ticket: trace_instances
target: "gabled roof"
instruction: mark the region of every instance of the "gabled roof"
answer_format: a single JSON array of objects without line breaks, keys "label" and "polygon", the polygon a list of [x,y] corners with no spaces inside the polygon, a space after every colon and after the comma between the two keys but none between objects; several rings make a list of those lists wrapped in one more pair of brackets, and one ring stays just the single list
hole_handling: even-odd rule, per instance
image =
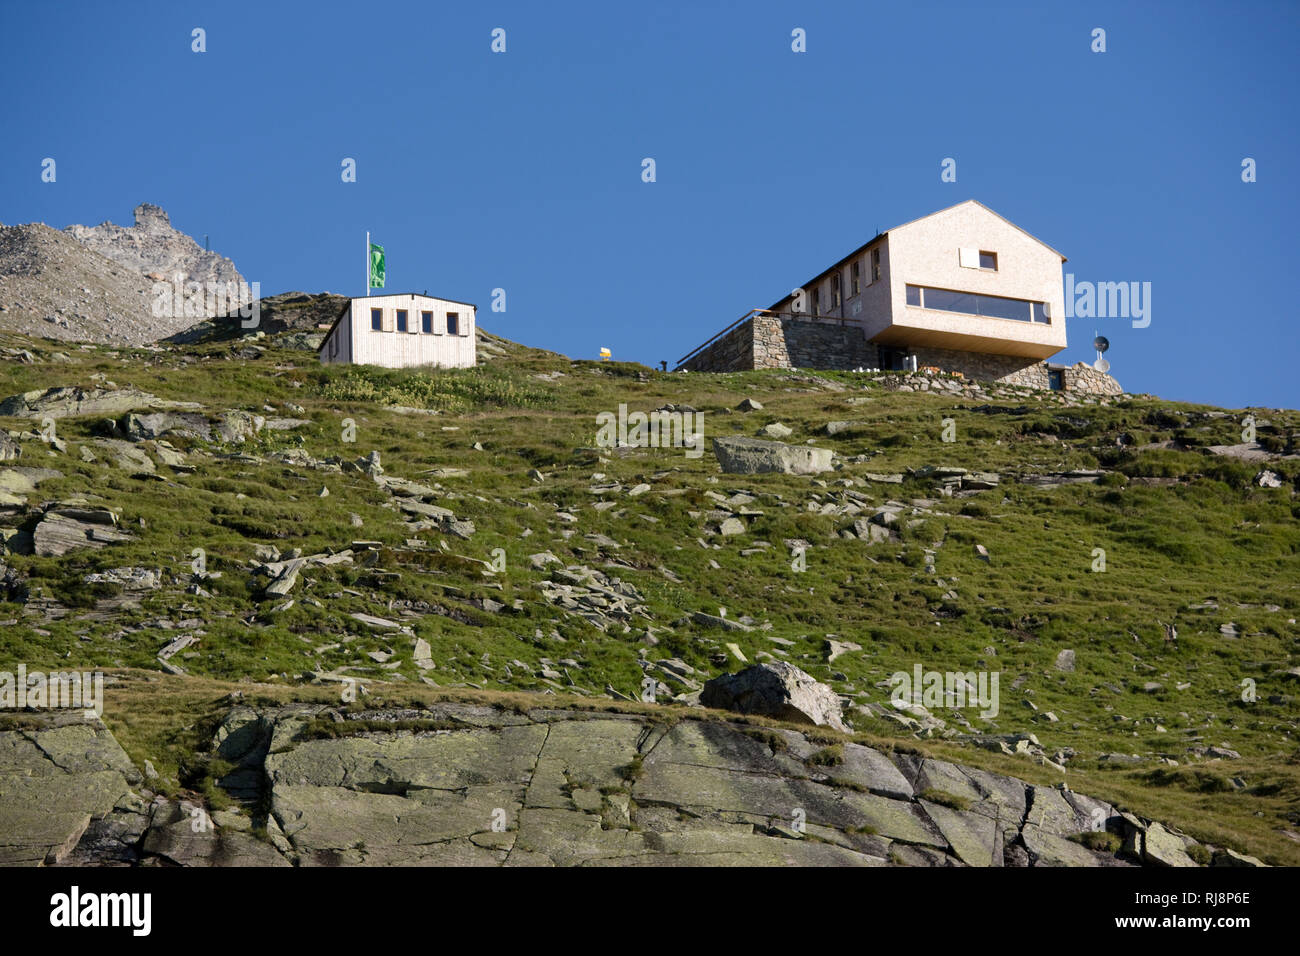
[{"label": "gabled roof", "polygon": [[977,200],[969,199],[899,225],[890,231],[897,230],[914,223],[944,213],[962,206],[972,204],[977,206],[1011,226],[1060,257],[1063,262],[1068,261],[1065,256],[1049,245]]},{"label": "gabled roof", "polygon": [[[801,288],[808,288],[861,254],[894,231],[967,204],[974,204],[1011,226],[1060,257],[1063,263],[1068,259],[1052,247],[975,199],[969,199],[909,221],[877,234],[869,240],[802,285]],[[768,309],[773,310],[791,295],[786,294]]]}]

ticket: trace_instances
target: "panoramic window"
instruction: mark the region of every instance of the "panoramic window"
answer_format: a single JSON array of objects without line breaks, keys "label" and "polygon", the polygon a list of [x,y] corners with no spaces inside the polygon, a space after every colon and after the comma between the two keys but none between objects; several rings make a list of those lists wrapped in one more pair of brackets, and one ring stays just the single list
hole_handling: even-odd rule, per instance
[{"label": "panoramic window", "polygon": [[424,334],[433,334],[433,315],[432,311],[421,311],[421,332]]},{"label": "panoramic window", "polygon": [[408,310],[398,309],[396,312],[397,332],[408,332]]},{"label": "panoramic window", "polygon": [[1050,318],[1043,303],[1011,298],[908,285],[906,289],[906,304],[928,309],[995,318],[1050,324]]},{"label": "panoramic window", "polygon": [[459,334],[459,315],[455,312],[447,312],[447,334],[454,335]]},{"label": "panoramic window", "polygon": [[371,329],[374,331],[382,331],[383,327],[383,310],[379,308],[371,308]]},{"label": "panoramic window", "polygon": [[997,271],[997,253],[980,250],[979,255],[979,265],[980,269],[992,271]]}]

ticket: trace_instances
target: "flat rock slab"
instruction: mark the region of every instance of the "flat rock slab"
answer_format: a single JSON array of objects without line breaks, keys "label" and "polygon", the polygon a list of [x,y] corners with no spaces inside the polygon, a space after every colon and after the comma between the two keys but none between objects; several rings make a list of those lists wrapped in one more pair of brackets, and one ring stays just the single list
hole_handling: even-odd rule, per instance
[{"label": "flat rock slab", "polygon": [[36,865],[59,862],[71,852],[93,819],[103,818],[140,780],[140,774],[102,723],[61,712],[39,718],[50,725],[46,729],[8,730],[0,723],[0,865]]}]

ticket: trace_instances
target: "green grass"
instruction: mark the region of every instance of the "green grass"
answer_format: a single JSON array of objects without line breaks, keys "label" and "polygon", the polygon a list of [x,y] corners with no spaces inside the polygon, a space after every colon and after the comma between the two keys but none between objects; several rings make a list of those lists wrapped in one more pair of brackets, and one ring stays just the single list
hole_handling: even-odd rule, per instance
[{"label": "green grass", "polygon": [[[97,437],[98,417],[58,420],[67,455],[25,438],[21,463],[60,469],[31,496],[32,503],[77,497],[112,505],[134,541],[57,558],[4,555],[33,591],[73,610],[52,620],[0,602],[0,644],[11,661],[157,670],[156,651],[176,634],[158,622],[198,619],[201,641],[175,660],[199,680],[301,688],[313,673],[347,667],[364,683],[418,686],[422,675],[444,687],[537,694],[556,690],[541,678],[542,661],[577,660],[568,692],[582,697],[613,689],[639,698],[639,655],[682,658],[702,680],[739,665],[724,645],[734,642],[750,661],[781,656],[858,702],[887,702],[889,675],[913,668],[1001,673],[998,716],[936,711],[954,729],[1035,733],[1049,754],[1068,747],[1071,787],[1138,806],[1261,856],[1300,860],[1284,830],[1300,832],[1295,703],[1300,579],[1300,507],[1292,496],[1300,459],[1271,461],[1285,486],[1263,490],[1252,482],[1259,467],[1207,454],[1204,447],[1239,442],[1244,412],[1138,397],[1066,409],[1056,396],[1012,393],[990,402],[884,391],[868,374],[816,373],[846,390],[822,391],[785,372],[671,375],[622,363],[576,362],[523,349],[483,369],[427,371],[321,368],[311,354],[269,347],[260,359],[235,358],[228,343],[155,351],[87,348],[0,335],[34,352],[36,363],[0,366],[0,396],[54,385],[93,384],[95,374],[172,399],[308,419],[311,425],[225,448],[174,438],[195,471],[157,468],[164,481],[140,481],[104,462],[81,462],[79,447]],[[816,478],[721,475],[711,454],[690,460],[677,449],[593,455],[599,411],[651,410],[669,401],[701,409],[706,437],[749,433],[780,420],[792,437],[868,460]],[[378,450],[387,473],[440,486],[441,503],[478,527],[470,541],[424,532],[425,551],[414,551],[388,495],[363,475],[291,467],[269,456],[299,449],[319,459],[351,461]],[[588,564],[635,586],[651,615],[602,631],[540,599],[549,570],[533,570],[527,556],[549,549],[566,564]],[[262,544],[311,554],[342,549],[358,538],[384,544],[376,563],[306,570],[286,610],[276,611],[248,566]],[[848,478],[870,502],[934,500],[896,542],[871,545],[838,537],[854,518],[818,513]],[[941,498],[928,480],[870,484],[866,473],[906,473],[925,464],[1003,473],[1000,487],[965,498]],[[86,574],[130,565],[162,570],[165,587],[125,606],[117,587],[84,584]],[[707,538],[711,498],[743,490],[755,498],[744,535]],[[412,636],[366,630],[350,614],[395,617],[410,609],[403,621],[431,645],[435,670],[415,668]],[[1261,444],[1294,452],[1300,414],[1256,409]],[[1010,476],[1084,468],[1112,469],[1101,483],[1042,490]],[[693,624],[688,615],[721,607],[762,627],[726,633]],[[221,576],[196,594],[186,592],[194,547]],[[850,711],[855,728],[885,741],[902,737],[894,724]],[[645,495],[592,494],[594,483],[651,484]],[[785,539],[808,540],[807,571],[794,572]],[[826,662],[827,634],[863,648]],[[1206,760],[1190,748],[1226,745],[1242,760]],[[1146,763],[1114,770],[1099,756],[1137,752]],[[1020,775],[1056,783],[1060,776],[1019,757]],[[950,743],[951,758],[978,765],[987,752]],[[865,425],[830,439],[823,425],[835,418]],[[1139,445],[1179,438],[1192,451],[1138,450]],[[523,609],[489,613],[472,606],[485,598]],[[1077,652],[1073,673],[1054,667],[1062,649]],[[484,573],[496,548],[506,554],[505,572]],[[957,442],[941,441],[941,421],[955,419]],[[733,411],[745,396],[762,401],[761,412]],[[368,660],[370,651],[391,652],[395,669]],[[818,730],[818,742],[831,753],[842,738]],[[603,550],[585,534],[605,535],[620,546]],[[1095,548],[1105,549],[1105,572],[1093,571]],[[1036,721],[1027,701],[1060,719]],[[401,413],[393,405],[437,410],[437,415]],[[355,422],[356,442],[344,441],[344,419]],[[0,426],[16,432],[32,424],[8,418]]]}]

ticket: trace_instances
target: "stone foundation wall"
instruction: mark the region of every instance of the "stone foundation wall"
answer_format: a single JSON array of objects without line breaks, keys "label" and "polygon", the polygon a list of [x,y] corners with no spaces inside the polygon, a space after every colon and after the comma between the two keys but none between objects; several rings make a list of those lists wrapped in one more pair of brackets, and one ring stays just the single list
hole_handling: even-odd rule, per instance
[{"label": "stone foundation wall", "polygon": [[862,328],[855,324],[780,317],[756,316],[755,351],[756,367],[852,370],[874,363],[875,347],[866,341]]},{"label": "stone foundation wall", "polygon": [[[854,324],[812,319],[759,315],[737,327],[680,366],[691,371],[725,372],[758,369],[794,368],[847,370],[881,368],[880,348],[865,339],[862,328]],[[1045,361],[1025,357],[915,346],[906,351],[917,358],[918,367],[933,366],[950,373],[958,372],[971,381],[993,382],[1045,390],[1050,388],[1049,366]],[[1119,395],[1123,390],[1114,378],[1081,362],[1061,370],[1063,390],[1099,395]]]},{"label": "stone foundation wall", "polygon": [[1048,388],[1048,382],[1045,364],[1040,360],[1025,357],[923,347],[909,348],[909,353],[916,356],[918,367],[935,366],[947,372],[959,372],[966,378],[977,381],[996,381],[1036,388]]},{"label": "stone foundation wall", "polygon": [[1118,395],[1123,393],[1123,389],[1115,378],[1108,374],[1100,372],[1083,362],[1064,370],[1064,381],[1066,390],[1099,395]]},{"label": "stone foundation wall", "polygon": [[848,370],[859,367],[870,367],[876,365],[876,348],[866,341],[859,325],[831,321],[760,315],[737,327],[680,366],[686,370],[718,372],[779,368],[834,369]]}]

